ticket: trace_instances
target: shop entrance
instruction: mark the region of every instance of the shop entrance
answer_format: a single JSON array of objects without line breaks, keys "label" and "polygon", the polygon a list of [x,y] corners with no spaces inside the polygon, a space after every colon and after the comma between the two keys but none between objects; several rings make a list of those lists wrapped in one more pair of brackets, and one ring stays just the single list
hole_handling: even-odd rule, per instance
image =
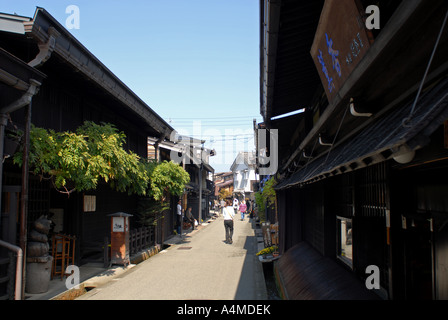
[{"label": "shop entrance", "polygon": [[406,228],[404,232],[405,276],[406,300],[433,300],[433,272],[434,268],[433,261],[433,242],[431,228],[431,219],[419,216],[409,217],[405,219]]}]

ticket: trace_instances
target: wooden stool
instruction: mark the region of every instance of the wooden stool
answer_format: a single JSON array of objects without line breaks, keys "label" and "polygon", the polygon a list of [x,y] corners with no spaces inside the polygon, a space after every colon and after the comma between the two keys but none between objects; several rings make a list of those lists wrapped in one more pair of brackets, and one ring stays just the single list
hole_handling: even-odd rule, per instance
[{"label": "wooden stool", "polygon": [[[65,274],[65,270],[70,264],[74,264],[75,237],[68,236],[60,234],[54,234],[52,240],[52,250],[53,262],[51,276],[52,280],[55,275],[60,275],[62,280]],[[60,264],[60,269],[57,268]]]}]

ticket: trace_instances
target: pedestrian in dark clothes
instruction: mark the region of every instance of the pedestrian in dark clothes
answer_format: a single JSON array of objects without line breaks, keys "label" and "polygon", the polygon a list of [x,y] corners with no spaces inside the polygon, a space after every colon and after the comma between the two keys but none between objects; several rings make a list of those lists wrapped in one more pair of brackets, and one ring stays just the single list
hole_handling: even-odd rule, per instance
[{"label": "pedestrian in dark clothes", "polygon": [[193,210],[191,209],[193,208],[189,207],[186,214],[186,217],[191,224],[192,226],[192,230],[194,230],[195,224],[195,220],[193,215],[191,211]]},{"label": "pedestrian in dark clothes", "polygon": [[225,230],[226,239],[225,242],[229,244],[232,244],[233,231],[234,227],[234,218],[235,212],[231,200],[227,200],[227,206],[223,209],[223,213]]}]

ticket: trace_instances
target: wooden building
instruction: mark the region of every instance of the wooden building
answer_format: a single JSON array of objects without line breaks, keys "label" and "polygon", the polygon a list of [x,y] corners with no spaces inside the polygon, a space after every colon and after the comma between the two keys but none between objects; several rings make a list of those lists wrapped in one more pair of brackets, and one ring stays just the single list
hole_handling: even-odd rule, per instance
[{"label": "wooden building", "polygon": [[[0,65],[2,81],[1,108],[7,106],[30,87],[30,79],[38,80],[40,86],[28,103],[29,108],[17,108],[13,110],[6,110],[5,114],[10,116],[11,123],[23,130],[26,126],[26,111],[30,109],[30,122],[36,126],[59,131],[73,131],[87,120],[99,123],[104,122],[113,124],[127,136],[126,148],[147,159],[147,137],[153,137],[161,141],[168,139],[173,129],[143,101],[134,93],[44,9],[38,7],[33,18],[4,14],[0,14],[0,53],[2,60]],[[114,191],[106,184],[100,184],[95,191],[72,194],[68,197],[57,192],[47,183],[29,174],[29,187],[26,207],[27,211],[27,219],[24,223],[31,223],[41,215],[51,213],[58,232],[76,236],[77,240],[75,259],[77,265],[92,261],[102,260],[103,254],[104,238],[110,234],[110,217],[106,216],[116,212],[135,213],[138,197]],[[4,161],[3,178],[3,199],[20,196],[12,193],[21,188],[23,176],[20,169],[9,158]],[[18,221],[22,223],[16,213],[12,212],[8,216],[9,221]],[[84,205],[86,196],[95,204],[89,208]],[[7,203],[2,200],[3,211]]]},{"label": "wooden building", "polygon": [[[20,196],[28,193],[26,169],[23,169],[21,184],[14,186],[5,186],[0,183],[0,201],[1,205],[0,220],[0,272],[0,300],[13,299],[23,299],[22,289],[23,275],[18,272],[20,268],[20,260],[13,259],[13,254],[18,257],[23,254],[23,248],[26,244],[26,225],[24,217],[26,216],[26,198]],[[0,47],[0,153],[2,161],[0,161],[0,182],[2,178],[4,165],[15,151],[18,146],[18,142],[5,137],[9,122],[9,114],[25,107],[25,114],[29,114],[30,108],[29,104],[37,93],[46,76],[42,73]],[[17,275],[16,278],[10,270],[14,270]],[[29,131],[25,131],[26,138]]]},{"label": "wooden building", "polygon": [[255,172],[256,165],[255,160],[255,156],[253,152],[239,152],[236,157],[230,168],[233,173],[233,182],[234,188],[233,192],[234,196],[240,200],[250,200],[254,201],[254,192],[257,185],[258,180],[258,176]]},{"label": "wooden building", "polygon": [[[190,183],[186,185],[185,192],[182,198],[183,209],[186,210],[191,206],[193,215],[199,222],[199,210],[201,210],[201,219],[206,220],[210,215],[210,202],[214,201],[214,183],[209,178],[209,174],[214,175],[214,170],[209,163],[209,157],[215,155],[215,150],[205,149],[202,146],[206,141],[189,137],[172,134],[172,141],[157,142],[157,140],[152,138],[148,139],[148,144],[149,154],[153,154],[153,157],[162,160],[170,161],[172,160],[181,165],[188,173],[190,177]],[[179,197],[171,197],[170,201],[171,205],[171,210],[170,214],[164,216],[164,231],[165,237],[171,236],[176,228],[177,208]],[[201,206],[198,205],[201,200]],[[172,157],[173,153],[176,156]]]},{"label": "wooden building", "polygon": [[[260,110],[267,129],[278,129],[279,168],[276,175],[281,258],[276,266],[276,274],[286,296],[292,299],[353,299],[357,297],[391,299],[448,299],[447,241],[448,237],[448,183],[446,179],[448,168],[448,26],[446,22],[448,7],[447,1],[369,1],[365,0],[323,1],[260,0],[260,59]],[[368,290],[366,283],[371,280],[370,266],[378,267],[379,288]],[[305,111],[290,117],[280,116],[301,109]],[[372,29],[368,23],[379,23],[379,29]],[[365,10],[374,3],[376,11]]]},{"label": "wooden building", "polygon": [[233,172],[223,172],[215,174],[214,178],[215,190],[215,198],[218,199],[220,194],[221,190],[225,190],[225,193],[229,195],[229,198],[233,193],[234,187]]}]

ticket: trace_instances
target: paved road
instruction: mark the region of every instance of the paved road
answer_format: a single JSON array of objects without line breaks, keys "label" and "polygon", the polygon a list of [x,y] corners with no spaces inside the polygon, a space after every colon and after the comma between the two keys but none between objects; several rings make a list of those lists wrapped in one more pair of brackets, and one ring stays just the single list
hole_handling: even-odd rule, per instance
[{"label": "paved road", "polygon": [[183,242],[174,245],[136,266],[122,276],[115,278],[103,286],[96,288],[79,298],[83,300],[187,300],[209,299],[214,300],[266,300],[267,296],[261,263],[255,255],[257,248],[257,243],[253,228],[248,218],[241,222],[235,215],[235,227],[232,245],[224,243],[225,235],[222,216],[208,224],[200,230],[185,236]]}]

